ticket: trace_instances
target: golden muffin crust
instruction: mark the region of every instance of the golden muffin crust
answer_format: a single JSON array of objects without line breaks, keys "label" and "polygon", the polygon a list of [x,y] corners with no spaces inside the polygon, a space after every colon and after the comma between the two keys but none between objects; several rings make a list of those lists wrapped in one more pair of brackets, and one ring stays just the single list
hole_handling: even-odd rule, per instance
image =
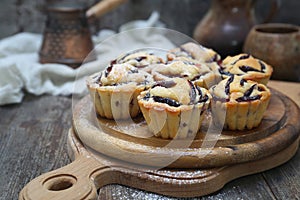
[{"label": "golden muffin crust", "polygon": [[142,70],[149,72],[151,72],[152,68],[158,64],[160,64],[164,63],[164,60],[160,57],[151,53],[144,51],[136,51],[119,57],[116,61],[116,63],[127,63]]},{"label": "golden muffin crust", "polygon": [[158,81],[161,80],[167,80],[171,78],[178,77],[188,80],[192,81],[196,85],[209,89],[213,85],[217,84],[221,80],[221,76],[219,73],[219,68],[217,64],[213,63],[202,63],[198,61],[188,57],[181,57],[171,61],[170,61],[165,65],[158,66],[152,69],[152,73],[154,80]]},{"label": "golden muffin crust", "polygon": [[231,76],[223,80],[218,84],[217,85],[212,87],[211,92],[214,98],[215,98],[228,102],[235,102],[250,101],[264,99],[268,98],[270,96],[270,92],[268,88],[264,85],[250,80],[247,80],[239,76]]},{"label": "golden muffin crust", "polygon": [[218,54],[213,50],[191,42],[187,43],[186,43],[177,48],[170,50],[168,54],[167,55],[167,59],[169,60],[173,60],[179,57],[188,57],[201,62],[217,62],[221,60],[221,58],[219,54]]},{"label": "golden muffin crust", "polygon": [[174,78],[167,81],[160,81],[154,84],[149,90],[142,92],[141,96],[145,96],[143,98],[149,102],[155,104],[165,104],[162,106],[179,107],[182,105],[190,105],[204,102],[210,99],[210,95],[206,89],[193,85],[191,82],[180,78]]},{"label": "golden muffin crust", "polygon": [[97,116],[104,117],[110,119],[127,119],[132,117],[136,117],[140,112],[137,100],[137,96],[153,82],[152,76],[148,73],[144,71],[138,69],[127,63],[121,64],[117,64],[113,61],[105,70],[97,73],[91,76],[87,80],[87,86],[89,90],[91,98],[94,104],[95,109]]},{"label": "golden muffin crust", "polygon": [[224,129],[233,130],[240,130],[251,129],[257,127],[260,123],[263,117],[263,115],[268,105],[271,95],[270,91],[264,84],[260,84],[251,80],[247,80],[240,76],[233,76],[233,75],[223,80],[218,84],[210,89],[210,92],[212,96],[212,102],[211,107],[213,119],[214,123],[219,126],[223,126]]},{"label": "golden muffin crust", "polygon": [[272,67],[264,62],[248,54],[238,54],[240,55],[232,56],[234,57],[229,56],[224,59],[222,65],[221,72],[224,76],[224,77],[232,75],[237,75],[242,76],[245,78],[243,79],[252,80],[260,83],[267,84],[268,81],[273,71]]},{"label": "golden muffin crust", "polygon": [[199,75],[200,75],[200,71],[198,67],[195,65],[198,64],[193,62],[179,61],[174,61],[162,66],[155,67],[152,72],[153,76],[155,80],[162,80],[175,77],[183,78],[188,80],[192,80]]},{"label": "golden muffin crust", "polygon": [[91,76],[91,80],[88,82],[92,84],[97,84],[100,86],[114,86],[124,84],[131,82],[137,84],[135,85],[148,84],[153,82],[153,80],[152,75],[135,67],[130,64],[126,63],[120,64],[111,63],[103,72],[97,73]]},{"label": "golden muffin crust", "polygon": [[167,81],[161,81],[156,83],[149,89],[142,92],[138,97],[138,103],[140,106],[141,110],[150,130],[156,137],[169,138],[182,138],[193,137],[198,131],[201,125],[205,111],[206,111],[210,103],[211,96],[206,89],[194,85],[190,81],[179,78],[175,78]]}]

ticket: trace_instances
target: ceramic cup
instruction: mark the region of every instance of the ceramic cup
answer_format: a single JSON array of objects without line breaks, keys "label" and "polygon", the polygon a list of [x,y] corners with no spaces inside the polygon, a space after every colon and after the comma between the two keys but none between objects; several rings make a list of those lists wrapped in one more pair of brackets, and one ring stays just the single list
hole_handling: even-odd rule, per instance
[{"label": "ceramic cup", "polygon": [[272,79],[282,80],[289,81],[300,81],[300,27],[295,25],[289,24],[275,23],[273,24],[262,24],[254,26],[250,31],[246,39],[243,49],[244,52],[252,55],[266,62],[272,66],[274,70],[273,72]]}]

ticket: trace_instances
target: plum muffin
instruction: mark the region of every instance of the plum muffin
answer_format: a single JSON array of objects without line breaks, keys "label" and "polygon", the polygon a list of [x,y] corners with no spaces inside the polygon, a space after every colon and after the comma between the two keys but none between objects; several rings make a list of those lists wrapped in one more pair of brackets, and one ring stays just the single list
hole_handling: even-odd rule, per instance
[{"label": "plum muffin", "polygon": [[169,52],[167,55],[167,59],[170,61],[176,59],[180,57],[188,57],[201,62],[208,63],[214,62],[218,62],[221,60],[221,56],[216,52],[213,50],[202,46],[195,43],[190,42],[184,44],[179,47],[173,49],[169,51]]},{"label": "plum muffin", "polygon": [[137,68],[128,63],[118,64],[113,60],[105,70],[92,75],[87,79],[87,86],[89,90],[92,100],[94,104],[95,110],[98,116],[103,117],[110,119],[126,119],[136,117],[140,112],[140,110],[137,101],[137,97],[141,91],[145,90],[153,81],[152,76],[148,73]]},{"label": "plum muffin", "polygon": [[[183,78],[184,79],[189,80],[196,85],[208,89],[213,85],[214,85],[220,81],[221,79],[219,75],[216,75],[212,69],[207,66],[209,65],[204,64],[192,59],[187,58],[183,58],[179,60],[167,61],[169,62],[165,65],[158,66],[154,68],[153,67],[152,73],[154,80],[158,81],[171,79],[175,77]],[[216,71],[218,71],[218,66],[215,66]],[[212,63],[209,67],[214,67]]]},{"label": "plum muffin", "polygon": [[164,81],[156,82],[152,87],[147,90],[142,92],[138,97],[138,103],[140,106],[141,110],[150,130],[156,137],[167,138],[194,138],[201,125],[203,119],[204,113],[207,109],[209,107],[211,96],[206,89],[195,85],[190,81],[180,78],[174,78]]},{"label": "plum muffin", "polygon": [[120,56],[120,57],[116,59],[116,63],[120,63],[119,64],[123,63],[127,63],[132,65],[140,70],[143,70],[149,73],[151,72],[152,68],[160,64],[164,63],[164,60],[160,57],[152,53],[146,51],[140,50],[139,50],[123,55],[125,56]]},{"label": "plum muffin", "polygon": [[213,85],[217,84],[221,79],[221,75],[219,71],[220,67],[219,65],[221,62],[221,58],[219,54],[218,54],[213,50],[191,42],[189,42],[169,51],[167,55],[167,59],[169,64],[171,62],[182,61],[186,63],[194,63],[194,65],[198,68],[200,72],[199,76],[201,76],[200,80],[204,81],[202,86],[208,89]]},{"label": "plum muffin", "polygon": [[236,75],[241,76],[245,79],[248,80],[252,80],[256,82],[261,83],[266,85],[272,74],[273,70],[271,66],[260,60],[255,58],[252,56],[248,54],[242,54],[231,57],[230,55],[223,60],[221,69],[220,71],[223,77],[227,77],[232,75]]},{"label": "plum muffin", "polygon": [[269,89],[263,84],[258,83],[250,80],[247,80],[240,76],[236,76],[232,75],[223,80],[218,84],[214,86],[209,90],[212,96],[211,109],[214,122],[218,125],[224,126],[224,129],[233,130],[240,130],[251,129],[258,126],[262,119],[269,102],[271,94]]}]

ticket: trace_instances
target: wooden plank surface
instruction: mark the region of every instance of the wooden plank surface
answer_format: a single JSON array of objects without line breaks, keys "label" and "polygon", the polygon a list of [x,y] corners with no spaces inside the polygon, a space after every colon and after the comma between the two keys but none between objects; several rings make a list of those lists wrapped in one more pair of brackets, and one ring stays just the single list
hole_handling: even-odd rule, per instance
[{"label": "wooden plank surface", "polygon": [[46,96],[41,97],[27,96],[22,104],[0,107],[1,118],[0,116],[0,125],[1,129],[0,134],[0,197],[1,200],[17,199],[19,192],[25,184],[38,175],[65,165],[70,162],[67,154],[66,145],[66,134],[71,124],[71,109],[70,111],[71,102],[70,98]]}]

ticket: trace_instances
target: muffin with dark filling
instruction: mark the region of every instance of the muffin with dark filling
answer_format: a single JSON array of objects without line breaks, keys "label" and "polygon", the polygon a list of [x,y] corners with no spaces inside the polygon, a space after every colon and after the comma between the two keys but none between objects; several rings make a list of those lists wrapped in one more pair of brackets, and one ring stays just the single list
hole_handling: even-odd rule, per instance
[{"label": "muffin with dark filling", "polygon": [[209,90],[212,96],[212,101],[211,106],[213,119],[216,124],[225,128],[223,129],[234,130],[239,130],[252,129],[259,126],[269,102],[271,95],[270,91],[264,84],[260,84],[251,80],[247,80],[240,76],[236,76],[232,75],[223,80],[218,84],[214,86]]},{"label": "muffin with dark filling", "polygon": [[153,69],[152,72],[153,77],[155,81],[159,81],[171,79],[176,77],[181,78],[188,80],[190,80],[197,79],[197,78],[200,73],[199,69],[194,65],[196,64],[191,62],[177,61],[173,61],[175,62],[170,62],[162,66],[159,66]]},{"label": "muffin with dark filling", "polygon": [[135,67],[139,69],[139,70],[143,70],[149,73],[151,72],[152,68],[165,62],[164,61],[161,57],[160,57],[152,53],[145,51],[140,50],[138,51],[132,52],[119,57],[120,58],[116,59],[116,63],[126,63],[130,64]]},{"label": "muffin with dark filling", "polygon": [[114,60],[105,70],[90,76],[87,80],[87,86],[89,90],[95,109],[97,116],[106,118],[111,119],[126,119],[136,117],[140,112],[140,110],[137,101],[137,96],[151,84],[153,83],[153,79],[150,74],[135,67],[127,63],[121,64],[117,64]]},{"label": "muffin with dark filling", "polygon": [[138,97],[138,103],[150,130],[156,137],[166,138],[183,138],[194,137],[200,128],[204,113],[207,109],[210,103],[211,96],[206,89],[195,85],[190,81],[180,78],[175,78],[157,82],[149,89],[142,92]]},{"label": "muffin with dark filling", "polygon": [[221,61],[221,57],[218,53],[213,50],[202,46],[195,43],[190,42],[184,44],[179,47],[173,49],[169,51],[168,55],[167,53],[167,58],[169,61],[180,58],[181,57],[188,57],[192,59],[196,60],[200,62],[208,63],[215,62],[219,62]]},{"label": "muffin with dark filling", "polygon": [[266,85],[268,82],[272,74],[273,70],[271,66],[260,60],[255,58],[252,56],[248,54],[242,54],[231,57],[230,55],[223,60],[221,70],[220,68],[220,72],[224,78],[232,75],[236,75],[241,76],[245,79],[248,80],[252,80]]},{"label": "muffin with dark filling", "polygon": [[221,59],[220,55],[213,50],[194,43],[189,42],[171,50],[168,52],[167,57],[168,63],[176,62],[181,61],[185,63],[191,63],[197,67],[200,73],[198,74],[199,81],[202,81],[202,86],[208,89],[213,85],[217,84],[221,79],[221,75],[219,71],[220,67]]},{"label": "muffin with dark filling", "polygon": [[[171,79],[175,77],[183,78],[184,79],[189,80],[196,85],[207,89],[221,80],[220,76],[218,76],[205,64],[189,58],[183,58],[179,60],[168,61],[167,65],[163,65],[153,68],[152,73],[154,80],[158,81]],[[218,67],[216,65],[216,72]]]}]

